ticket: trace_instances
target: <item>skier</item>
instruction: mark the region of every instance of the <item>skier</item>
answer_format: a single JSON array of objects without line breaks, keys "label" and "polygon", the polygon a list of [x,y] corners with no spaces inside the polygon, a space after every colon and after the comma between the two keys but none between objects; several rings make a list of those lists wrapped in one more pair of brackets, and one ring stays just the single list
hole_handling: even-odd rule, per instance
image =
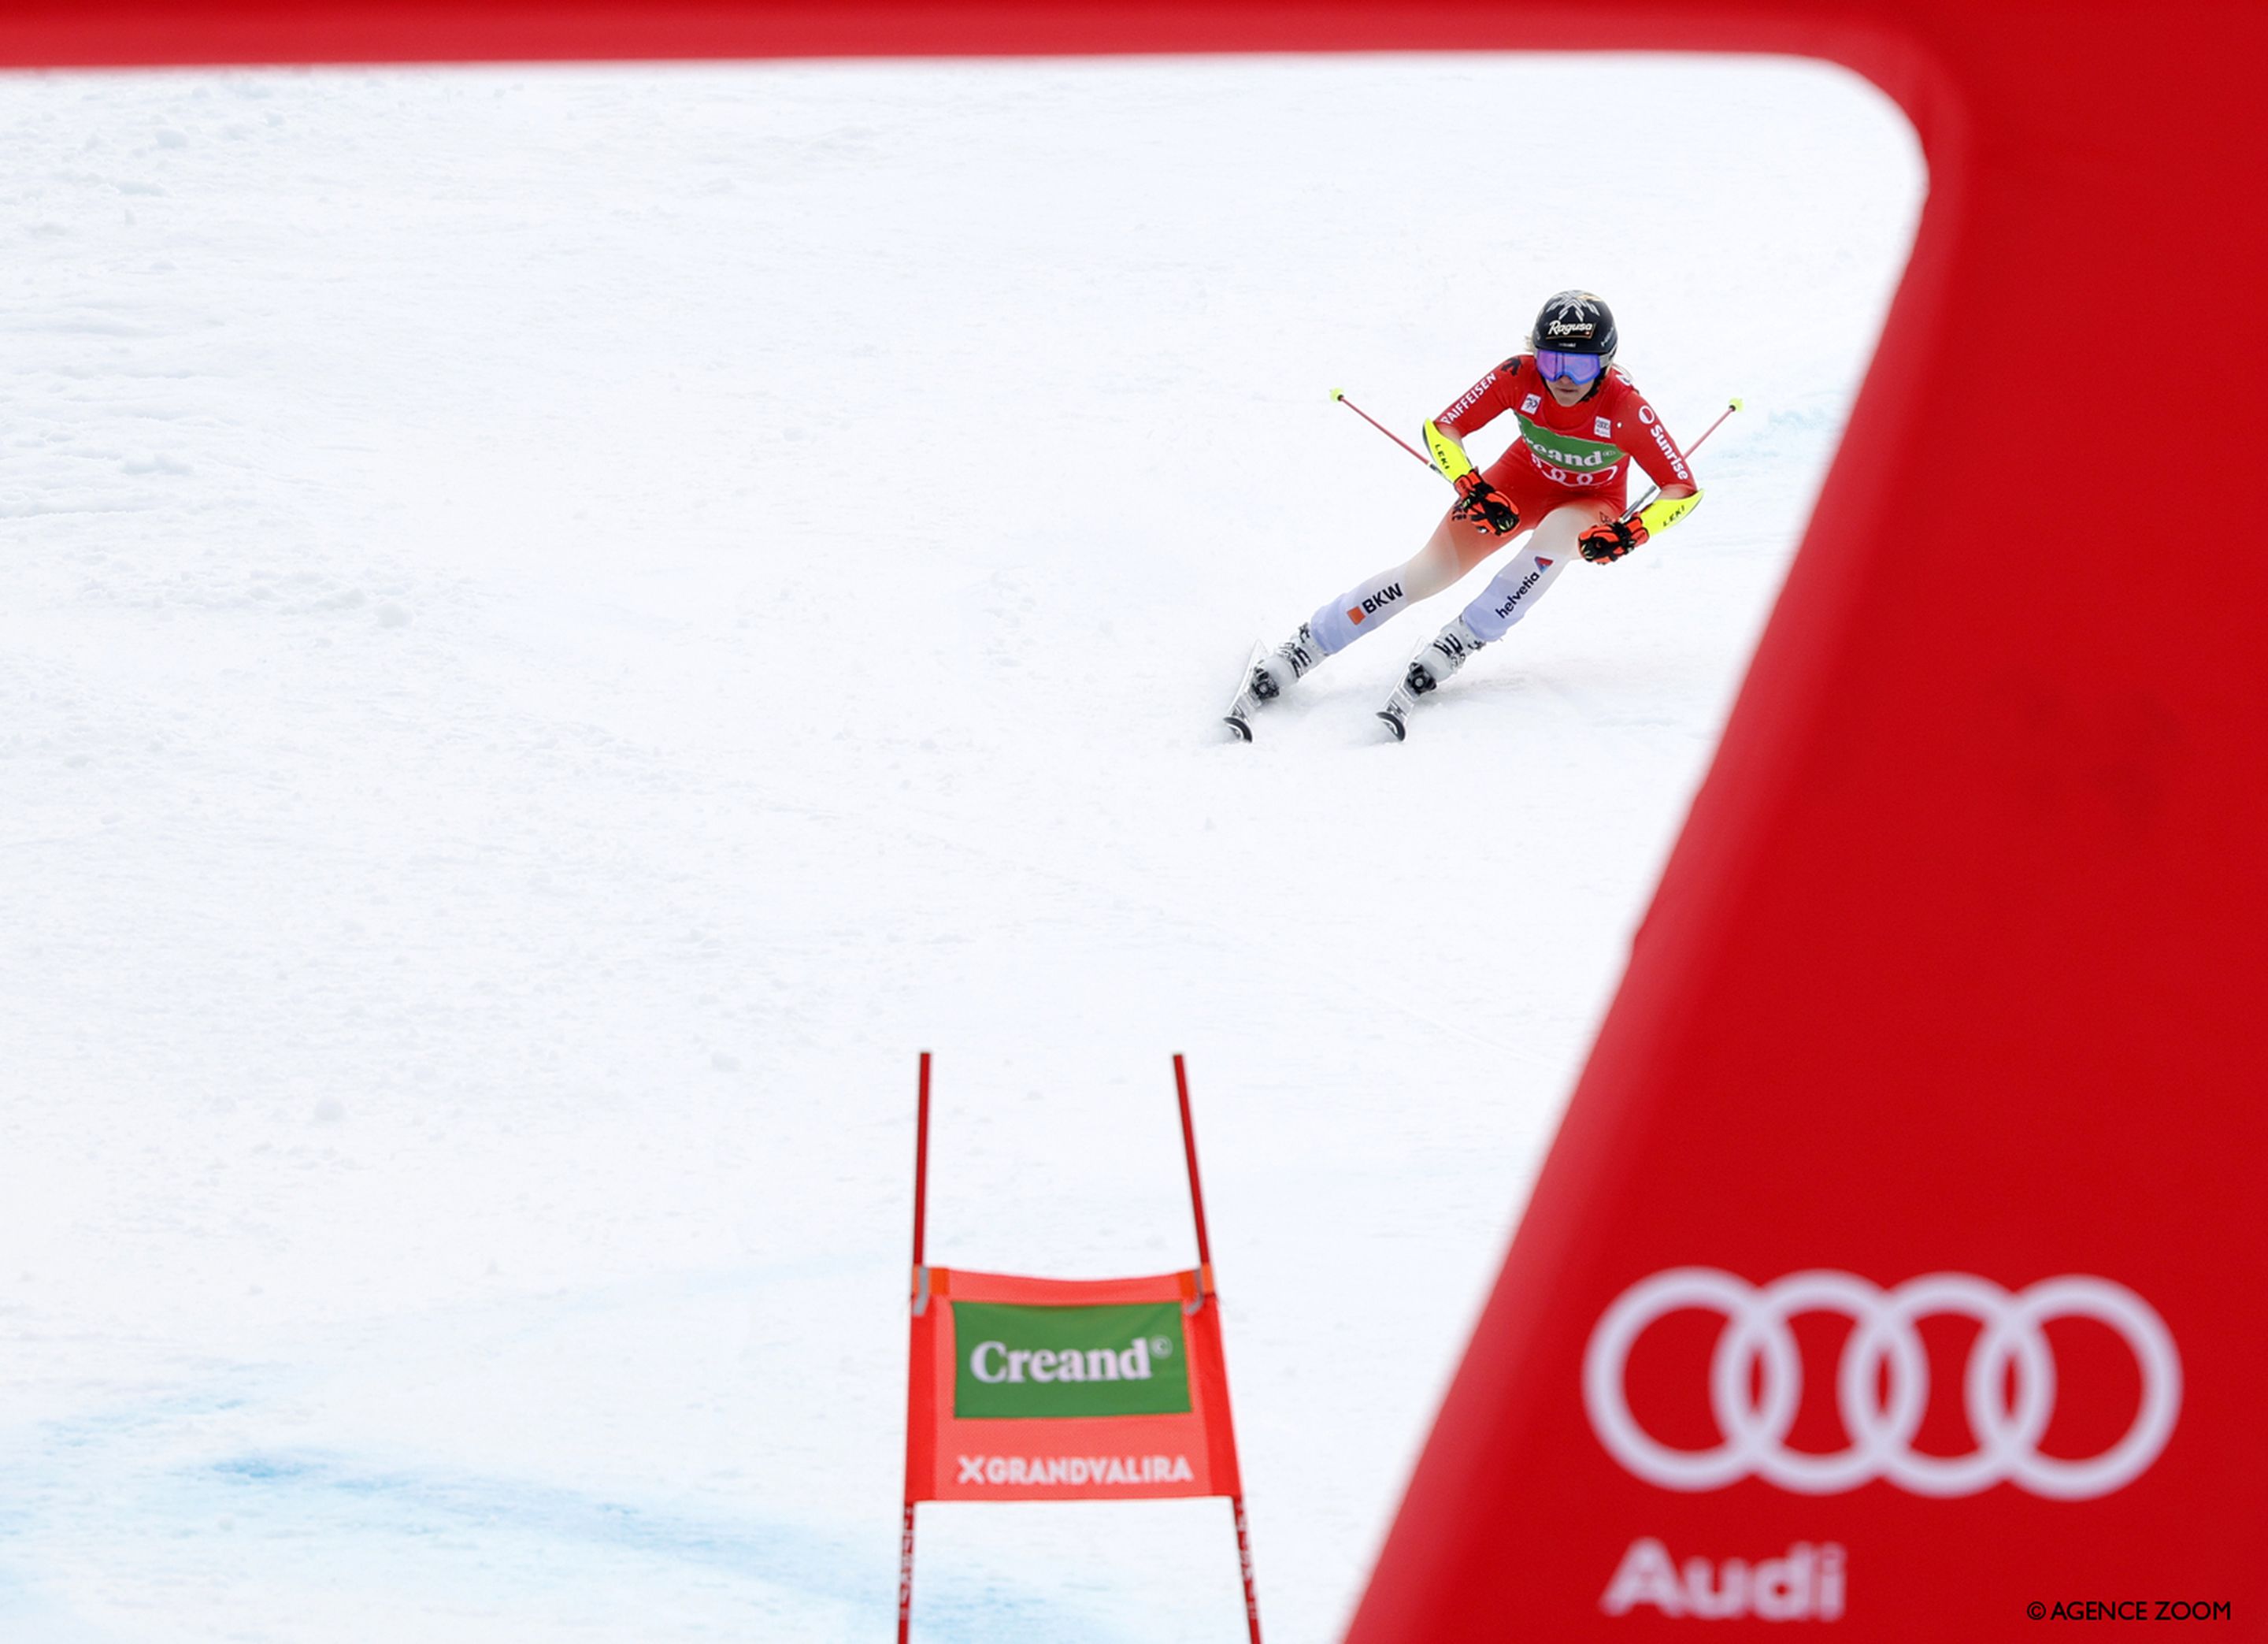
[{"label": "skier", "polygon": [[[1439,470],[1454,482],[1459,497],[1416,557],[1365,580],[1317,610],[1292,638],[1256,659],[1228,719],[1248,740],[1246,715],[1409,604],[1439,593],[1523,533],[1528,540],[1462,613],[1417,653],[1383,718],[1399,740],[1407,708],[1452,676],[1473,652],[1501,638],[1546,592],[1572,553],[1599,564],[1618,560],[1690,511],[1701,497],[1683,453],[1634,384],[1612,365],[1619,340],[1610,308],[1593,292],[1568,290],[1543,304],[1523,353],[1501,363],[1423,429]],[[1464,452],[1462,440],[1509,410],[1517,417],[1521,435],[1494,463],[1477,470]],[[1660,498],[1625,520],[1630,461],[1635,460],[1660,488]]]}]

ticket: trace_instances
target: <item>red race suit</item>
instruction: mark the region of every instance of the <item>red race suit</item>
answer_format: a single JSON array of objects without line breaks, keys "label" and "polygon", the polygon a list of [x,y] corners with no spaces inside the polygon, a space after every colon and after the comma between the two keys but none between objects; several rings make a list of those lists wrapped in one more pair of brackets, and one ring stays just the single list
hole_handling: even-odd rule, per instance
[{"label": "red race suit", "polygon": [[1483,471],[1528,524],[1539,521],[1554,508],[1571,502],[1599,502],[1618,514],[1626,504],[1628,471],[1633,460],[1659,486],[1694,486],[1690,466],[1648,402],[1620,370],[1609,368],[1590,393],[1572,405],[1564,406],[1554,397],[1530,355],[1522,354],[1492,369],[1434,420],[1438,427],[1461,442],[1508,411],[1518,419],[1522,436]]}]

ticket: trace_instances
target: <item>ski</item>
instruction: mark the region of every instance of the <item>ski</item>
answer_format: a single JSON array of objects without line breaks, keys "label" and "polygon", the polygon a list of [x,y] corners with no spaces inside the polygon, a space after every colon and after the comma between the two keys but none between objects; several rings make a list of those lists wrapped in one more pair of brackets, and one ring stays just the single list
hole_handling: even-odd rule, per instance
[{"label": "ski", "polygon": [[1238,740],[1248,743],[1254,740],[1249,719],[1258,706],[1261,699],[1254,693],[1252,682],[1256,668],[1267,649],[1265,641],[1255,643],[1241,676],[1239,685],[1223,720]]}]

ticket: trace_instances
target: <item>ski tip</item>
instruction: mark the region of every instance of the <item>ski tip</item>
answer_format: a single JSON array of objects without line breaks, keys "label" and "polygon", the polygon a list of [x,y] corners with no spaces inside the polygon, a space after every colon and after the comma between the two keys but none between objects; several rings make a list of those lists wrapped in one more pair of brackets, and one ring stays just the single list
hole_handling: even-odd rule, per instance
[{"label": "ski tip", "polygon": [[1744,409],[1744,400],[1739,397],[1734,397],[1729,402],[1730,409],[1735,412]]},{"label": "ski tip", "polygon": [[1399,742],[1404,740],[1406,735],[1406,726],[1403,715],[1391,708],[1379,711],[1375,717],[1387,725],[1395,741]]},{"label": "ski tip", "polygon": [[1344,389],[1340,387],[1335,387],[1329,391],[1329,397],[1335,402],[1342,399],[1344,395]]},{"label": "ski tip", "polygon": [[1237,740],[1248,743],[1253,740],[1249,724],[1241,715],[1231,714],[1224,716],[1223,721],[1232,731]]}]

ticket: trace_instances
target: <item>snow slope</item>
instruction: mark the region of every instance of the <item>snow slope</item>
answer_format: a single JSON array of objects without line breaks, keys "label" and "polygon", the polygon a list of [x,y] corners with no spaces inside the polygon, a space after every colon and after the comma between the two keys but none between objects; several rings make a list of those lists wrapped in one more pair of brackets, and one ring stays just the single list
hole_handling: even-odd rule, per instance
[{"label": "snow slope", "polygon": [[[0,484],[0,1636],[13,1640],[738,1640],[881,1636],[894,1604],[915,1052],[937,1052],[932,1259],[1066,1276],[1160,1270],[1191,1259],[1167,1058],[1189,1054],[1270,1637],[1327,1639],[1349,1611],[1809,509],[1910,239],[1924,181],[1911,132],[1882,97],[1838,70],[1771,60],[1381,58],[20,76],[0,84],[7,158]],[[1689,439],[1730,394],[1749,402],[1701,458],[1708,505],[1626,565],[1577,570],[1390,746],[1369,712],[1455,595],[1333,662],[1238,748],[1212,722],[1248,646],[1424,537],[1443,489],[1326,397],[1332,386],[1406,430],[1516,347],[1541,297],[1572,284],[1609,295],[1635,377]],[[1145,1640],[1241,1637],[1226,1507],[1212,1502],[924,1509],[917,1638]],[[1628,110],[1539,143],[1534,109]]]}]

